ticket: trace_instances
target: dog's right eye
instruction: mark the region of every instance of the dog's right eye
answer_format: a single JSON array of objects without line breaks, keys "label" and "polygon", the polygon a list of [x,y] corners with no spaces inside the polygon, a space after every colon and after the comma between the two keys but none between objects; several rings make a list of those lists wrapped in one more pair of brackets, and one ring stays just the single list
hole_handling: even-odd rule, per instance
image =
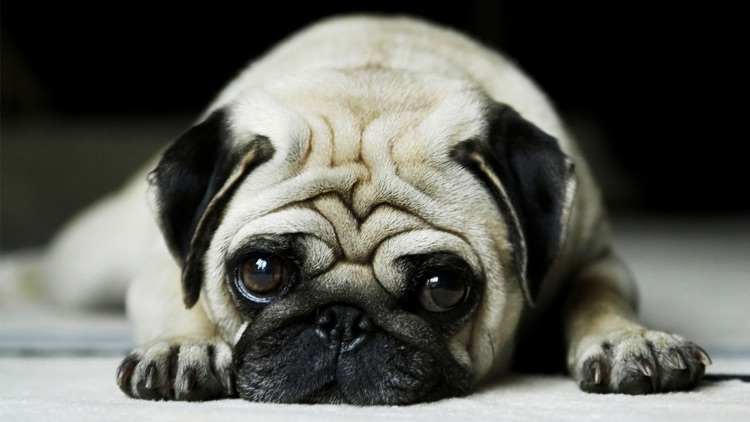
[{"label": "dog's right eye", "polygon": [[457,275],[449,272],[440,274],[432,274],[427,277],[422,288],[420,296],[420,304],[427,310],[433,312],[446,312],[455,308],[462,304],[468,292],[468,285]]},{"label": "dog's right eye", "polygon": [[289,272],[285,261],[278,256],[270,253],[255,253],[247,256],[243,262],[238,266],[235,279],[237,286],[244,296],[253,301],[259,303],[267,303],[289,282]]}]

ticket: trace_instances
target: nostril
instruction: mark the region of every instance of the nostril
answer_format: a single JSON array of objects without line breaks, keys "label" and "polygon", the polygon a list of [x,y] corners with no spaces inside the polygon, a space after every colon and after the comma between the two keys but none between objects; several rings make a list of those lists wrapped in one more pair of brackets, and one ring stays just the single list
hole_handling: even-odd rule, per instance
[{"label": "nostril", "polygon": [[328,342],[332,341],[335,336],[336,322],[335,314],[329,309],[324,309],[326,310],[319,311],[315,317],[315,324],[316,326],[315,331],[317,334],[323,341]]},{"label": "nostril", "polygon": [[332,324],[334,320],[331,309],[326,309],[317,313],[315,320],[316,325],[322,327],[326,327]]},{"label": "nostril", "polygon": [[341,347],[341,352],[350,352],[358,349],[366,342],[368,338],[367,334],[363,333],[351,338],[349,338],[345,341],[342,342]]},{"label": "nostril", "polygon": [[371,319],[366,316],[363,315],[360,319],[357,325],[358,328],[363,332],[369,332],[374,331],[375,327],[375,326]]}]

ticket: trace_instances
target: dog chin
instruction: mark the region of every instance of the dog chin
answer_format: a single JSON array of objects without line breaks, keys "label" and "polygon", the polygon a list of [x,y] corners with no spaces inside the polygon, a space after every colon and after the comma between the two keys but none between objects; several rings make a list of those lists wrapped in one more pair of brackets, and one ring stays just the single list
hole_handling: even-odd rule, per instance
[{"label": "dog chin", "polygon": [[312,324],[297,323],[274,331],[257,338],[246,332],[235,347],[236,388],[240,397],[252,401],[288,403],[345,403],[359,405],[391,405],[430,401],[467,394],[471,385],[471,375],[455,362],[445,362],[445,358],[433,352],[421,350],[374,327],[364,334],[348,338],[346,333],[333,341]]}]

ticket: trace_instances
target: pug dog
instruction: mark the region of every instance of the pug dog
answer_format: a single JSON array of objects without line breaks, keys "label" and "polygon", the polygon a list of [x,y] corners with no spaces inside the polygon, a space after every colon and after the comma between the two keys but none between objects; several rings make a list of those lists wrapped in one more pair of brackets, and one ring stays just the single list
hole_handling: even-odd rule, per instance
[{"label": "pug dog", "polygon": [[[157,400],[206,400],[237,396],[252,401],[292,403],[409,404],[469,394],[478,383],[489,381],[513,368],[539,370],[561,365],[585,392],[638,394],[688,389],[698,384],[711,360],[704,350],[682,337],[648,329],[636,321],[637,293],[629,271],[613,250],[601,196],[581,153],[543,92],[509,59],[456,31],[411,17],[353,16],[330,18],[299,31],[246,68],[217,97],[193,126],[166,149],[147,178],[141,177],[98,214],[103,227],[127,231],[129,237],[102,261],[137,255],[141,261],[126,268],[134,278],[126,298],[138,345],[117,369],[116,382],[129,397]],[[149,240],[160,235],[145,216],[144,181],[165,248]]]}]

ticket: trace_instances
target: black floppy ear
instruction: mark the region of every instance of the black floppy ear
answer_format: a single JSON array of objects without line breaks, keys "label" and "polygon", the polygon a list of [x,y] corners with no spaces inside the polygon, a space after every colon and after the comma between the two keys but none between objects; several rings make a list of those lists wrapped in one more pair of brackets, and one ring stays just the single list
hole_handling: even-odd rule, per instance
[{"label": "black floppy ear", "polygon": [[568,217],[575,191],[576,181],[573,161],[562,152],[556,139],[525,119],[511,107],[499,105],[490,112],[487,139],[463,141],[454,151],[454,157],[483,182],[495,199],[509,226],[511,241],[515,246],[515,261],[524,295],[528,303],[533,306],[537,298],[541,284],[564,242]]},{"label": "black floppy ear", "polygon": [[225,114],[221,109],[210,114],[205,120],[191,128],[168,147],[162,155],[157,167],[149,176],[150,191],[152,206],[166,243],[172,254],[182,267],[182,280],[184,300],[187,307],[192,307],[199,297],[203,276],[203,257],[214,231],[221,219],[226,204],[245,175],[258,165],[270,159],[274,150],[266,137],[256,137],[243,145],[231,142]]}]

